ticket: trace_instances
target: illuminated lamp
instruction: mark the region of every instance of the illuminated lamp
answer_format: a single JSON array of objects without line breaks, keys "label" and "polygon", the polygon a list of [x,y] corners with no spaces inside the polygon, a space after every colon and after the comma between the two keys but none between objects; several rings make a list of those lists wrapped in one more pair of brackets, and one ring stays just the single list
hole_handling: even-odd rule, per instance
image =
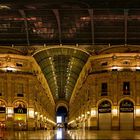
[{"label": "illuminated lamp", "polygon": [[12,117],[14,112],[13,109],[13,107],[7,107],[7,112],[6,112],[8,117]]},{"label": "illuminated lamp", "polygon": [[8,66],[8,67],[5,68],[6,71],[16,71],[16,69]]},{"label": "illuminated lamp", "polygon": [[136,66],[136,70],[140,70],[140,66]]},{"label": "illuminated lamp", "polygon": [[28,108],[28,114],[29,118],[34,118],[34,108]]},{"label": "illuminated lamp", "polygon": [[117,116],[118,112],[117,106],[112,106],[112,114],[113,116]]},{"label": "illuminated lamp", "polygon": [[38,115],[38,112],[35,112],[35,115]]},{"label": "illuminated lamp", "polygon": [[136,106],[136,116],[139,116],[140,118],[140,106]]},{"label": "illuminated lamp", "polygon": [[116,65],[115,65],[110,68],[113,70],[120,70],[121,68]]},{"label": "illuminated lamp", "polygon": [[90,111],[87,111],[87,114],[90,115]]},{"label": "illuminated lamp", "polygon": [[97,113],[96,108],[91,108],[91,117],[96,117]]},{"label": "illuminated lamp", "polygon": [[76,43],[76,47],[80,46],[78,45],[80,44]]}]

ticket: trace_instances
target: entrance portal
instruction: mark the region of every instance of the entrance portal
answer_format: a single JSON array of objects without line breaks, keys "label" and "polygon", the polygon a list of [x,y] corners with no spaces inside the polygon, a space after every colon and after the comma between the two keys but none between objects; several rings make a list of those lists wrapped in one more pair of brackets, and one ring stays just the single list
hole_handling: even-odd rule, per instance
[{"label": "entrance portal", "polygon": [[99,118],[99,130],[110,130],[111,128],[111,103],[108,101],[106,100],[100,103],[98,108]]},{"label": "entrance portal", "polygon": [[133,130],[134,122],[134,106],[133,102],[132,102],[128,100],[123,100],[120,104],[120,130]]},{"label": "entrance portal", "polygon": [[67,110],[64,106],[60,106],[60,108],[59,106],[56,113],[57,119],[56,117],[57,121],[57,127],[66,127],[63,125],[67,124]]}]

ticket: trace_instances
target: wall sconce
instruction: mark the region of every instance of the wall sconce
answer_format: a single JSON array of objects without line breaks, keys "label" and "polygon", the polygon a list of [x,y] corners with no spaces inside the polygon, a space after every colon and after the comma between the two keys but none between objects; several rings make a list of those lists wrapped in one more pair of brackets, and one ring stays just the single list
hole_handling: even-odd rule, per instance
[{"label": "wall sconce", "polygon": [[96,108],[91,108],[91,117],[96,117],[97,113]]},{"label": "wall sconce", "polygon": [[117,116],[118,112],[117,106],[112,106],[112,114],[113,116]]},{"label": "wall sconce", "polygon": [[5,71],[9,71],[14,72],[18,69],[12,68],[14,67],[7,66],[7,67],[2,69]]},{"label": "wall sconce", "polygon": [[122,68],[117,66],[118,65],[114,65],[110,68],[113,70],[120,70]]},{"label": "wall sconce", "polygon": [[35,112],[35,115],[38,115],[38,112]]},{"label": "wall sconce", "polygon": [[34,108],[28,108],[28,114],[29,118],[34,118]]},{"label": "wall sconce", "polygon": [[90,111],[87,111],[87,114],[90,115]]},{"label": "wall sconce", "polygon": [[136,113],[136,116],[140,116],[140,106],[136,106],[136,111],[135,109]]},{"label": "wall sconce", "polygon": [[12,117],[14,112],[13,109],[13,107],[7,107],[7,117]]},{"label": "wall sconce", "polygon": [[140,70],[140,66],[136,66],[136,70]]}]

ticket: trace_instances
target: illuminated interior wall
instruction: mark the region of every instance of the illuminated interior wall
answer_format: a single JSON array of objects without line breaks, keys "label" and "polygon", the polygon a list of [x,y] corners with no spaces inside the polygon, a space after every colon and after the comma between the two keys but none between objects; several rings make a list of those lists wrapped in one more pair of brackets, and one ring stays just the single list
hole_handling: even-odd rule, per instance
[{"label": "illuminated interior wall", "polygon": [[[90,121],[90,126],[92,126],[96,129],[98,129],[98,104],[101,100],[105,100],[108,99],[112,102],[111,115],[111,129],[118,130],[120,126],[119,117],[120,112],[119,109],[120,101],[126,99],[130,100],[135,103],[134,114],[134,129],[140,128],[139,105],[140,104],[139,97],[139,93],[140,89],[139,82],[140,77],[139,68],[140,60],[139,58],[140,54],[138,53],[111,53],[109,54],[103,54],[90,57],[89,61],[87,62],[91,64],[91,67],[87,77],[84,77],[81,72],[82,77],[81,78],[81,82],[78,86],[77,84],[77,89],[74,94],[73,97],[70,102],[69,109],[69,123],[77,121],[75,122],[83,123],[82,114],[86,114],[88,110],[92,110],[91,111],[89,115]],[[130,95],[125,95],[123,89],[123,82],[126,82],[130,82]],[[101,94],[101,85],[103,82],[108,84],[108,88],[107,95],[103,96]],[[83,77],[83,82],[82,80]]]}]

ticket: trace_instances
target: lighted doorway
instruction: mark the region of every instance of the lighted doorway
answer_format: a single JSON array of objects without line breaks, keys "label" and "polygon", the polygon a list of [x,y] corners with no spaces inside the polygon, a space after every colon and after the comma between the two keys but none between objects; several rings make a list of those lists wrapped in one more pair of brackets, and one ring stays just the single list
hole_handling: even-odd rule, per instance
[{"label": "lighted doorway", "polygon": [[111,103],[108,101],[106,100],[100,103],[98,108],[99,120],[99,130],[110,130],[111,128]]},{"label": "lighted doorway", "polygon": [[56,112],[56,116],[57,126],[58,128],[62,128],[66,126],[64,124],[68,123],[67,122],[67,117],[68,113],[66,108],[64,106],[60,106],[60,108],[59,106]]},{"label": "lighted doorway", "polygon": [[134,106],[133,102],[132,102],[129,100],[123,100],[120,104],[120,130],[133,130],[134,126]]},{"label": "lighted doorway", "polygon": [[20,101],[16,101],[18,102],[15,102],[14,107],[14,129],[17,130],[26,130],[27,128],[27,123],[26,125],[27,117],[27,107],[24,102]]}]

